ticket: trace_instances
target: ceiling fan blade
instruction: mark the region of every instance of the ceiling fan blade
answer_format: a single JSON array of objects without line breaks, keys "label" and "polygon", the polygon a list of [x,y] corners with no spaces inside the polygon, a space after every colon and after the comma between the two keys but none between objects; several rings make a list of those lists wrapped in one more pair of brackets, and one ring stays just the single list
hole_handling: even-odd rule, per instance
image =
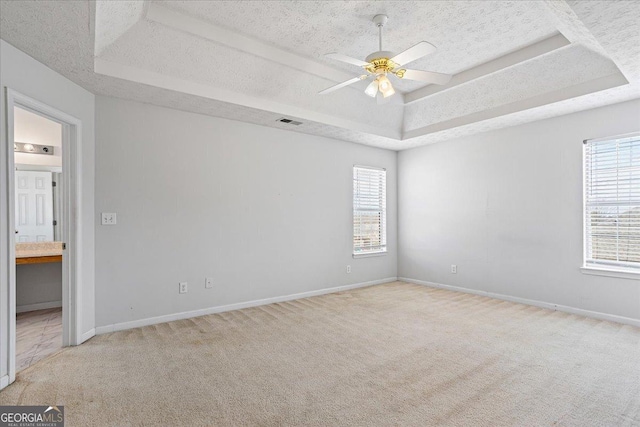
[{"label": "ceiling fan blade", "polygon": [[321,91],[317,94],[321,94],[321,95],[333,92],[334,91],[352,84],[362,80],[366,78],[368,76],[364,75],[362,76],[356,77],[328,88]]},{"label": "ceiling fan blade", "polygon": [[434,52],[438,49],[435,46],[425,41],[422,41],[391,58],[391,62],[392,61],[400,66],[409,63],[429,54]]},{"label": "ceiling fan blade", "polygon": [[450,81],[452,77],[451,75],[428,71],[406,69],[404,73],[401,78],[404,79],[421,81],[441,85],[445,85]]},{"label": "ceiling fan blade", "polygon": [[325,55],[326,57],[340,61],[344,62],[361,67],[365,67],[371,64],[368,64],[370,63],[364,61],[341,54],[337,53],[330,53]]}]

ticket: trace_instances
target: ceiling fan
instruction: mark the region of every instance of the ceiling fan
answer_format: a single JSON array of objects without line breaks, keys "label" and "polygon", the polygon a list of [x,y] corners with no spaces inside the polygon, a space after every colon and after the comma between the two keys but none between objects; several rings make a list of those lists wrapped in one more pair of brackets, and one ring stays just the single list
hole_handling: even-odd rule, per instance
[{"label": "ceiling fan", "polygon": [[395,91],[387,75],[391,74],[401,79],[415,80],[442,85],[447,84],[451,78],[451,75],[428,71],[405,69],[403,66],[437,50],[435,46],[425,41],[419,43],[396,55],[391,52],[382,50],[382,28],[389,18],[385,15],[377,15],[372,19],[379,29],[379,51],[370,54],[364,61],[337,53],[331,53],[324,55],[330,58],[358,66],[363,68],[367,73],[338,84],[323,90],[319,94],[327,94],[362,80],[373,77],[373,81],[366,87],[365,94],[380,100],[379,93],[383,99],[393,95]]}]

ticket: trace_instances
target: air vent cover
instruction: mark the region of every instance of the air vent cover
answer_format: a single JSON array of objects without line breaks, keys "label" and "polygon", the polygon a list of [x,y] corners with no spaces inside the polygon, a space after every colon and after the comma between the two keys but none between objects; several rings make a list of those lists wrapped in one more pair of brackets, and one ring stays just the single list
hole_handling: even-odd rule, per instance
[{"label": "air vent cover", "polygon": [[302,122],[286,118],[285,119],[284,117],[279,119],[276,121],[281,122],[287,124],[298,126],[302,124]]}]

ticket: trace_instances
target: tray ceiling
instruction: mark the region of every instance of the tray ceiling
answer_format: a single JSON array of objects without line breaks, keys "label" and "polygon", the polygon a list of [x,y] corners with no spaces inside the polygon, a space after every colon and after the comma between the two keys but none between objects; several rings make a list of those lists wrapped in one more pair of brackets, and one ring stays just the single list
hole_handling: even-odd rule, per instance
[{"label": "tray ceiling", "polygon": [[[102,1],[0,2],[0,37],[94,93],[137,100],[180,109],[398,150],[640,97],[640,3],[631,1],[464,1],[289,2],[221,1]],[[438,46],[438,51],[411,64],[411,68],[454,74],[450,83],[443,87],[393,79],[398,92],[388,104],[380,105],[363,93],[366,81],[324,96],[316,95],[320,90],[360,74],[360,69],[325,58],[324,53],[338,52],[362,59],[377,49],[377,30],[370,18],[381,12],[390,16],[384,31],[384,49],[398,52],[424,39]],[[303,122],[300,126],[285,125],[276,120],[284,116]]]},{"label": "tray ceiling", "polygon": [[[360,59],[378,50],[377,27],[370,21],[374,15],[380,13],[388,14],[389,20],[383,31],[383,49],[398,53],[424,39],[439,48],[437,52],[411,64],[412,68],[454,74],[553,35],[558,30],[545,16],[545,7],[541,4],[514,1],[510,2],[394,1],[371,2],[361,1],[346,2],[320,1],[284,2],[285,7],[273,7],[271,2],[242,1],[238,2],[214,2],[168,1],[160,3],[169,9],[195,16],[207,22],[251,37],[258,38],[301,55],[306,56],[353,74],[358,69],[323,57],[327,52],[339,52]],[[425,85],[419,82],[403,81],[396,85],[406,92]]]}]

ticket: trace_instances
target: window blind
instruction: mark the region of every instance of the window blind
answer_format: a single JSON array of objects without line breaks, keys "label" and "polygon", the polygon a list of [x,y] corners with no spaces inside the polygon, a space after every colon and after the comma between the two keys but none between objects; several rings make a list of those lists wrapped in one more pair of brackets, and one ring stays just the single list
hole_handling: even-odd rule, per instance
[{"label": "window blind", "polygon": [[353,254],[356,255],[386,252],[386,170],[376,168],[360,166],[354,166],[353,171]]},{"label": "window blind", "polygon": [[613,267],[620,269],[640,269],[640,135],[606,140],[585,141],[584,177],[585,183],[585,266]]}]

